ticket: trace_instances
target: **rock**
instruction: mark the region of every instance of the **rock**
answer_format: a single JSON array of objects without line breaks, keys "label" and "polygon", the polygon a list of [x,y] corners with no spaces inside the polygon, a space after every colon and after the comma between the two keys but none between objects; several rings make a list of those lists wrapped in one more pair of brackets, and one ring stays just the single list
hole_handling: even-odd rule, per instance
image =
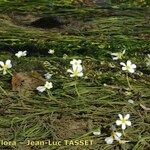
[{"label": "rock", "polygon": [[49,16],[47,17],[43,17],[36,20],[30,23],[30,27],[31,26],[39,28],[58,28],[65,24],[59,17],[53,16]]},{"label": "rock", "polygon": [[34,91],[36,90],[36,87],[44,84],[45,80],[39,73],[35,71],[30,71],[32,72],[23,72],[15,73],[12,78],[11,82],[12,86],[12,90],[18,94],[16,95],[22,96],[26,96],[26,97],[30,96],[33,92]]}]

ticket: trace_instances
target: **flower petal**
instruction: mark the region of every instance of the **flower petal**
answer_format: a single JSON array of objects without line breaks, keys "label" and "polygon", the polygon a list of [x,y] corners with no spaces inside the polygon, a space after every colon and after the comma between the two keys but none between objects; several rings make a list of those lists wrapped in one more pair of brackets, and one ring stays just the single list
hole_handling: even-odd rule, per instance
[{"label": "flower petal", "polygon": [[122,135],[122,133],[118,132],[114,133],[119,137],[123,136]]},{"label": "flower petal", "polygon": [[125,54],[126,50],[123,50],[122,54]]},{"label": "flower petal", "polygon": [[137,67],[135,66],[137,65],[133,64],[130,66],[134,69]]},{"label": "flower petal", "polygon": [[11,68],[12,67],[11,60],[6,60],[6,65],[9,67],[7,68]]},{"label": "flower petal", "polygon": [[105,142],[108,144],[112,144],[113,142],[113,138],[111,137],[107,137],[106,139],[105,137]]},{"label": "flower petal", "polygon": [[127,66],[131,66],[131,64],[132,64],[130,60],[127,61]]},{"label": "flower petal", "polygon": [[118,53],[111,53],[111,55],[116,56],[118,56]]},{"label": "flower petal", "polygon": [[96,131],[92,133],[97,136],[102,134],[101,133],[100,131]]},{"label": "flower petal", "polygon": [[72,75],[71,73],[70,77],[74,77],[73,73]]},{"label": "flower petal", "polygon": [[111,59],[115,60],[118,60],[118,57],[114,57]]},{"label": "flower petal", "polygon": [[120,114],[118,114],[118,115],[120,119],[120,120],[124,117]]},{"label": "flower petal", "polygon": [[75,60],[74,58],[71,62],[70,60],[70,64],[73,65],[75,61]]},{"label": "flower petal", "polygon": [[122,121],[121,120],[117,120],[116,123],[118,126],[122,124]]},{"label": "flower petal", "polygon": [[126,66],[121,68],[123,69],[121,70],[127,70]]},{"label": "flower petal", "polygon": [[6,75],[7,74],[6,70],[3,70],[3,75]]},{"label": "flower petal", "polygon": [[114,137],[115,140],[119,141],[122,134],[118,132],[115,132]]},{"label": "flower petal", "polygon": [[14,55],[19,58],[21,57],[21,54],[19,52]]},{"label": "flower petal", "polygon": [[22,56],[26,56],[27,55],[27,51],[23,51],[23,52]]},{"label": "flower petal", "polygon": [[78,63],[81,64],[82,62],[82,60],[78,60]]},{"label": "flower petal", "polygon": [[53,87],[52,82],[49,82],[47,80],[44,86],[46,89],[51,89]]},{"label": "flower petal", "polygon": [[47,80],[51,79],[52,75],[53,74],[48,73],[44,74],[44,75]]},{"label": "flower petal", "polygon": [[70,69],[68,69],[67,71],[68,73],[72,73],[74,72]]},{"label": "flower petal", "polygon": [[78,72],[78,77],[82,77],[83,75],[83,73],[81,71],[79,74]]},{"label": "flower petal", "polygon": [[122,123],[122,130],[126,129],[126,124],[124,123]]},{"label": "flower petal", "polygon": [[0,66],[4,67],[2,66],[4,66],[4,62],[0,61]]},{"label": "flower petal", "polygon": [[47,52],[50,54],[54,54],[55,51],[51,49]]},{"label": "flower petal", "polygon": [[131,68],[127,70],[131,73],[134,73],[136,71],[132,68]]},{"label": "flower petal", "polygon": [[128,103],[134,104],[134,102],[131,98],[130,100],[129,98]]},{"label": "flower petal", "polygon": [[47,89],[43,86],[40,86],[36,88],[39,92],[43,92]]},{"label": "flower petal", "polygon": [[122,62],[121,61],[120,65],[125,66],[126,66],[126,64]]},{"label": "flower petal", "polygon": [[126,125],[131,126],[131,121],[126,121]]},{"label": "flower petal", "polygon": [[73,67],[73,71],[76,71],[81,72],[83,69],[81,65],[76,66],[76,65],[71,66]]},{"label": "flower petal", "polygon": [[130,114],[126,114],[128,115],[125,115],[124,119],[128,120],[130,118]]}]

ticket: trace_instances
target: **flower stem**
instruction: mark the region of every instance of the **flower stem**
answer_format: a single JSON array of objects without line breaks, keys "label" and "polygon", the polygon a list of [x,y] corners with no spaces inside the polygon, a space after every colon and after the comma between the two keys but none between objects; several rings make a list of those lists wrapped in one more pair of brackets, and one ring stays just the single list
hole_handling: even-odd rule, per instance
[{"label": "flower stem", "polygon": [[127,73],[126,77],[129,88],[132,89],[132,87],[129,81],[129,78]]},{"label": "flower stem", "polygon": [[12,77],[13,75],[10,71],[7,71]]},{"label": "flower stem", "polygon": [[77,81],[75,84],[75,89],[78,96],[79,98],[80,94],[77,87]]},{"label": "flower stem", "polygon": [[122,130],[123,136],[126,136],[124,130]]},{"label": "flower stem", "polygon": [[6,91],[0,86],[0,90],[6,95],[8,95]]}]

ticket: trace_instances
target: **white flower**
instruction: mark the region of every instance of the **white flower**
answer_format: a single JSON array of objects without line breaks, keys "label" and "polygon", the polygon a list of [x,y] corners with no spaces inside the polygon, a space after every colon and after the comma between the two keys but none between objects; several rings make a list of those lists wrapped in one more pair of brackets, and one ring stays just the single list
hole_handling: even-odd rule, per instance
[{"label": "white flower", "polygon": [[47,80],[44,86],[39,86],[36,88],[39,92],[43,92],[47,89],[49,89],[53,88],[52,82],[49,82]]},{"label": "white flower", "polygon": [[80,60],[72,59],[74,60],[70,61],[70,63],[71,65],[76,67],[77,66],[81,66],[82,61]]},{"label": "white flower", "polygon": [[46,90],[45,86],[38,86],[36,89],[40,92],[44,92]]},{"label": "white flower", "polygon": [[113,131],[110,137],[105,138],[106,143],[108,144],[112,144],[114,140],[119,141],[120,141],[120,139],[122,135],[121,133],[117,132],[115,132]]},{"label": "white flower", "polygon": [[101,131],[99,130],[95,131],[93,131],[93,135],[97,136],[100,135],[101,135]]},{"label": "white flower", "polygon": [[107,137],[106,139],[105,137],[105,142],[108,144],[112,144],[114,140],[113,137]]},{"label": "white flower", "polygon": [[1,61],[0,62],[0,71],[3,71],[3,75],[7,74],[7,70],[10,68],[12,68],[12,65],[11,60],[6,60],[6,62],[5,63]]},{"label": "white flower", "polygon": [[125,53],[125,49],[123,52],[113,53],[111,53],[111,54],[113,58],[113,60],[123,59],[122,58]]},{"label": "white flower", "polygon": [[83,75],[82,69],[83,70],[82,66],[73,66],[72,70],[70,69],[67,70],[68,73],[71,73],[70,77],[82,77]]},{"label": "white flower", "polygon": [[44,75],[47,80],[51,79],[52,75],[53,74],[48,73],[44,74]]},{"label": "white flower", "polygon": [[130,114],[125,115],[125,116],[124,118],[121,114],[117,115],[119,116],[120,120],[117,120],[116,123],[118,126],[122,125],[122,130],[126,129],[126,126],[131,126],[131,122],[128,120],[130,118]]},{"label": "white flower", "polygon": [[45,85],[44,85],[46,89],[51,89],[53,87],[52,82],[50,82],[46,81]]},{"label": "white flower", "polygon": [[17,56],[19,58],[27,55],[27,51],[17,51],[19,52],[14,55]]},{"label": "white flower", "polygon": [[131,98],[130,100],[129,98],[128,103],[134,104],[134,102]]},{"label": "white flower", "polygon": [[126,64],[122,62],[119,64],[123,66],[122,69],[122,70],[127,71],[131,72],[129,73],[134,73],[135,71],[136,65],[131,63],[131,61],[129,59],[127,62],[127,64]]},{"label": "white flower", "polygon": [[102,134],[101,133],[100,131],[96,131],[92,133],[97,136]]},{"label": "white flower", "polygon": [[50,54],[54,54],[55,52],[55,51],[51,49],[47,52]]}]

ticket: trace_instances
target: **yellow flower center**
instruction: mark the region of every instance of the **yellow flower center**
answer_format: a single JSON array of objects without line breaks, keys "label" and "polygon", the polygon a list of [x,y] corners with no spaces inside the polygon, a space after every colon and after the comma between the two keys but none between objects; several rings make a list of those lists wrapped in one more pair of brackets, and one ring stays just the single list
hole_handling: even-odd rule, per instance
[{"label": "yellow flower center", "polygon": [[121,119],[122,123],[126,123],[126,119],[124,118]]},{"label": "yellow flower center", "polygon": [[8,65],[4,64],[3,69],[6,70],[8,69]]},{"label": "yellow flower center", "polygon": [[126,65],[127,70],[129,70],[131,67],[132,66]]},{"label": "yellow flower center", "polygon": [[78,75],[78,71],[76,69],[73,73],[74,76],[77,76]]}]

